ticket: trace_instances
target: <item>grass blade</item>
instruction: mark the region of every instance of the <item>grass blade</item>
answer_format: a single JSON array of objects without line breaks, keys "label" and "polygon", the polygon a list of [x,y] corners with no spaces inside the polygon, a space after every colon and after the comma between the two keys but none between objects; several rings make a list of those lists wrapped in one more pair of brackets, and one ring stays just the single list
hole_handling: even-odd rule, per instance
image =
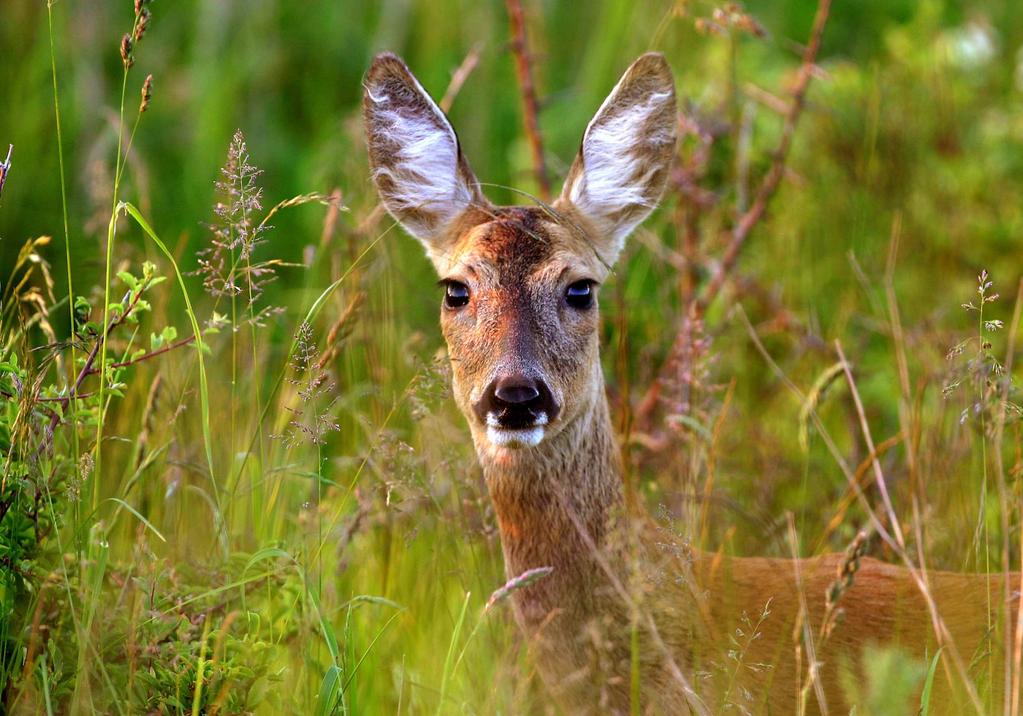
[{"label": "grass blade", "polygon": [[163,534],[146,518],[127,502],[120,498],[112,497],[107,500],[116,503],[130,512],[134,516],[148,529],[166,544],[167,541]]},{"label": "grass blade", "polygon": [[436,713],[441,714],[445,700],[448,683],[453,670],[452,666],[452,662],[456,646],[459,640],[460,635],[465,619],[470,596],[471,592],[467,592],[457,621],[454,628],[450,642],[445,662],[441,685],[439,698]]},{"label": "grass blade", "polygon": [[362,655],[356,663],[345,681],[343,690],[347,691],[351,683],[362,664],[374,647],[377,642],[387,630],[390,625],[402,612],[400,611],[394,614],[387,620],[374,637]]},{"label": "grass blade", "polygon": [[928,716],[929,712],[930,700],[935,676],[941,653],[941,649],[939,648],[931,661],[921,695],[920,707],[919,712],[920,716]]},{"label": "grass blade", "polygon": [[[172,253],[135,206],[127,202],[120,202],[118,208],[130,216],[158,247],[174,268],[176,279],[184,301],[195,339],[194,344],[196,352],[199,374],[201,419],[205,454],[219,514],[220,499],[213,462],[209,409],[209,400],[206,368],[203,353],[202,335],[190,297],[183,280],[182,274]],[[225,542],[226,536],[220,516],[218,513],[218,524],[221,540]]]},{"label": "grass blade", "polygon": [[336,664],[332,664],[327,670],[321,682],[319,690],[316,708],[314,712],[316,716],[328,716],[334,712],[342,693],[341,684],[341,670]]}]

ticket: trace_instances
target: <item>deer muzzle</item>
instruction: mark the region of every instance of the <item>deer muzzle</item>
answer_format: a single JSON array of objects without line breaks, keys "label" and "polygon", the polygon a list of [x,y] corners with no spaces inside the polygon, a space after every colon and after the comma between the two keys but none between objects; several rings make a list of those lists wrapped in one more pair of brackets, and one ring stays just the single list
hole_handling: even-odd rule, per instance
[{"label": "deer muzzle", "polygon": [[542,379],[521,373],[504,373],[492,380],[473,407],[478,420],[487,427],[487,436],[490,442],[496,446],[516,448],[534,446],[540,443],[545,435],[547,427],[557,416],[559,408],[550,389]]}]

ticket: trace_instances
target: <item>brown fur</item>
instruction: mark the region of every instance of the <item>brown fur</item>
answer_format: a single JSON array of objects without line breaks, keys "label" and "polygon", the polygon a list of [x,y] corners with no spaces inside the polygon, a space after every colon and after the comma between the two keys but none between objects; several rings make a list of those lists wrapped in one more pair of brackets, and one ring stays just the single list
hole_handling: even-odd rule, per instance
[{"label": "brown fur", "polygon": [[[440,276],[472,287],[470,303],[459,310],[443,310],[441,321],[452,364],[455,398],[469,423],[500,528],[508,577],[539,567],[553,567],[552,574],[513,595],[515,617],[528,636],[542,674],[558,702],[571,712],[622,713],[630,710],[631,635],[638,635],[643,709],[656,713],[707,712],[728,700],[753,713],[794,714],[809,661],[804,647],[797,663],[802,594],[805,599],[809,631],[819,640],[826,595],[845,558],[837,554],[805,560],[740,559],[696,552],[667,538],[644,518],[624,513],[620,458],[609,415],[599,357],[597,307],[577,312],[562,301],[566,285],[581,279],[603,281],[620,247],[609,236],[646,213],[662,192],[672,148],[644,144],[640,136],[634,146],[649,170],[623,178],[642,184],[643,204],[621,208],[615,215],[587,216],[567,198],[569,185],[582,180],[586,170],[582,152],[571,169],[564,194],[550,207],[495,208],[478,194],[472,206],[424,240]],[[921,594],[906,570],[866,558],[839,603],[844,615],[827,640],[819,642],[820,680],[830,713],[848,713],[841,678],[861,679],[861,649],[871,643],[899,645],[918,658],[935,650],[932,622]],[[516,449],[491,445],[485,424],[472,408],[501,365],[537,365],[561,409],[536,447]],[[1001,639],[986,639],[988,591],[997,615],[1002,586],[1000,578],[932,572],[929,585],[964,660],[989,647],[997,652]],[[626,110],[652,92],[672,93],[670,72],[660,56],[646,55],[631,68],[590,128]],[[368,92],[381,83],[416,106],[423,105],[406,67],[391,55],[376,61],[367,78]],[[370,157],[375,167],[388,164],[392,141],[367,109]],[[932,713],[957,713],[965,704],[939,673]],[[770,611],[738,661],[731,653],[745,614],[755,622],[768,604]],[[670,112],[651,115],[642,131],[674,134],[674,94]],[[477,186],[459,152],[458,170],[469,184]],[[811,713],[819,708],[812,690],[806,702]],[[415,216],[420,225],[431,225],[431,217]],[[386,205],[389,187],[379,186]]]}]

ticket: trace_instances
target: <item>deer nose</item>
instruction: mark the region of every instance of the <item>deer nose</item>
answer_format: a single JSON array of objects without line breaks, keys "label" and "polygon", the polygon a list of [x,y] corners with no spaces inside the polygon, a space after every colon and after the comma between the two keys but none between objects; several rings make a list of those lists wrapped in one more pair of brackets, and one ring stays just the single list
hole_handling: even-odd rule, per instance
[{"label": "deer nose", "polygon": [[558,407],[549,388],[542,380],[521,373],[511,373],[497,376],[484,391],[479,401],[472,407],[481,422],[491,427],[515,430],[545,425],[554,419],[558,411]]},{"label": "deer nose", "polygon": [[510,376],[498,379],[495,384],[494,395],[498,401],[513,405],[527,403],[539,397],[540,393],[535,380],[516,376]]}]

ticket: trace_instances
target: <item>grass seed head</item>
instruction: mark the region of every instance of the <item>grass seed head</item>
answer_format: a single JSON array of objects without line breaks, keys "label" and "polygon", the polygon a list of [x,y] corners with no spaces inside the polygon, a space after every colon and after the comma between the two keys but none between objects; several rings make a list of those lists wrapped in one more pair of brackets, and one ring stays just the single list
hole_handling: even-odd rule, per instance
[{"label": "grass seed head", "polygon": [[330,373],[323,370],[315,360],[319,354],[312,326],[304,320],[299,326],[295,335],[296,348],[290,363],[295,376],[287,380],[294,388],[300,401],[295,406],[285,406],[285,410],[291,414],[292,418],[283,432],[272,437],[282,440],[287,447],[294,447],[305,441],[313,445],[324,445],[328,434],[340,431],[340,425],[334,417],[335,405],[338,399],[337,386]]},{"label": "grass seed head", "polygon": [[148,8],[142,7],[138,13],[133,35],[134,43],[139,43],[147,30],[149,22],[151,18],[151,14]]},{"label": "grass seed head", "polygon": [[148,74],[142,86],[141,93],[141,98],[139,110],[140,114],[144,113],[147,109],[152,97],[152,74]]},{"label": "grass seed head", "polygon": [[120,53],[125,70],[129,69],[134,64],[133,49],[134,46],[131,34],[127,33],[122,38],[120,46]]},{"label": "grass seed head", "polygon": [[[272,260],[256,262],[252,260],[254,249],[265,242],[263,234],[272,227],[257,219],[257,213],[262,211],[262,190],[256,181],[263,171],[250,164],[244,134],[239,130],[234,134],[230,144],[226,163],[221,170],[221,177],[215,184],[220,200],[214,206],[216,221],[209,226],[212,233],[210,245],[199,252],[197,275],[202,277],[205,290],[213,297],[244,295],[251,308],[261,295],[265,286],[276,278],[275,268],[280,262]],[[276,309],[269,307],[250,316],[250,321],[257,324]]]},{"label": "grass seed head", "polygon": [[495,606],[509,597],[515,592],[520,590],[549,576],[554,571],[554,567],[545,566],[527,570],[521,574],[508,580],[504,585],[493,592],[487,602],[484,611],[488,612]]},{"label": "grass seed head", "polygon": [[841,598],[844,593],[852,586],[855,575],[860,566],[860,561],[866,552],[867,536],[865,532],[860,531],[846,550],[844,559],[839,566],[835,580],[829,586],[827,596],[827,605],[830,610]]}]

